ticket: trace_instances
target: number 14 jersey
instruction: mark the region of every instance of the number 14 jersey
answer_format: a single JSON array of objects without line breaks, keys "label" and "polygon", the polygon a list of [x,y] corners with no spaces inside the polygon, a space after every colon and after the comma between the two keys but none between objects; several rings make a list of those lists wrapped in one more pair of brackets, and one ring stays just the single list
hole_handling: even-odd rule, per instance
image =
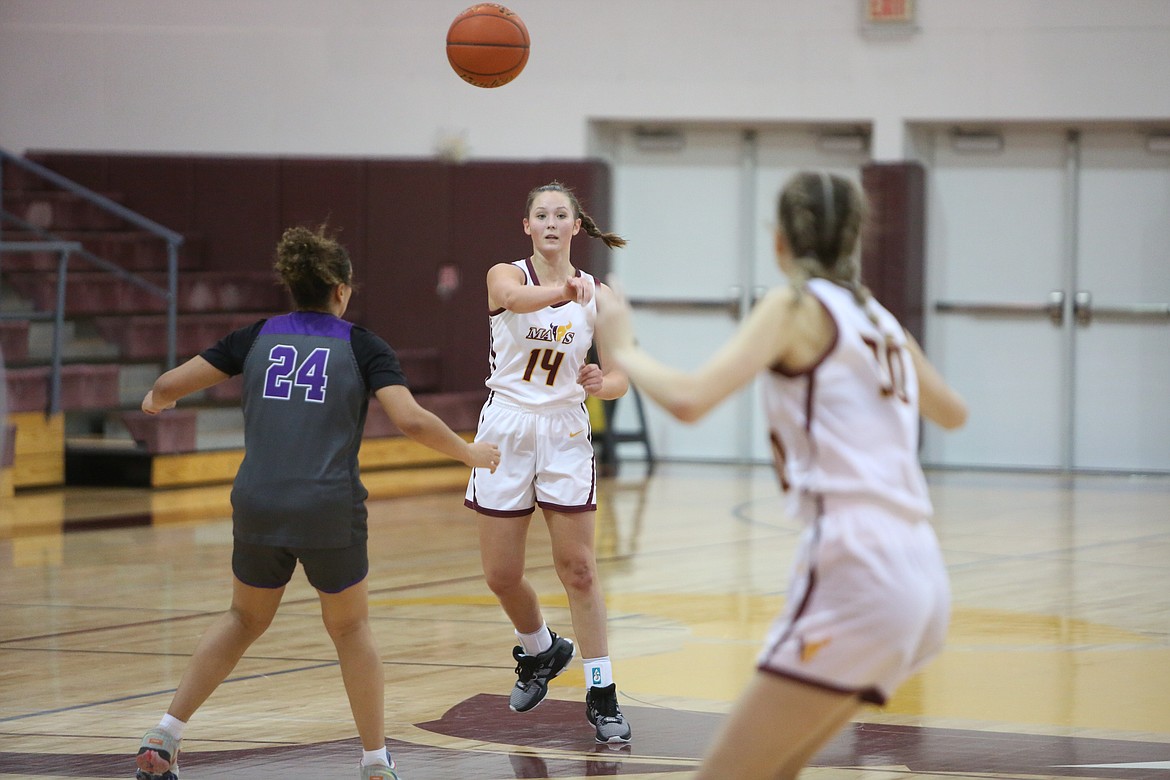
[{"label": "number 14 jersey", "polygon": [[[597,309],[595,296],[586,304],[564,302],[529,313],[522,314],[500,309],[490,312],[490,374],[486,382],[487,387],[500,396],[523,406],[539,406],[583,403],[587,394],[577,380],[579,370],[586,362],[592,342]],[[524,273],[525,284],[540,285],[530,258],[511,263]],[[587,277],[596,285],[590,276],[577,269],[577,276]]]}]

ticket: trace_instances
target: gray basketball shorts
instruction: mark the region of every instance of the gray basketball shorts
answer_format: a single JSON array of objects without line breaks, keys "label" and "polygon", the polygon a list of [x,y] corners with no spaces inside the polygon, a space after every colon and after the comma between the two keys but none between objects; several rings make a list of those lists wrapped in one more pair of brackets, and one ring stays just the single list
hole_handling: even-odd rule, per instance
[{"label": "gray basketball shorts", "polygon": [[299,560],[311,585],[318,590],[327,593],[338,593],[360,582],[367,576],[369,567],[366,539],[347,547],[324,549],[277,547],[250,543],[235,539],[232,560],[233,575],[244,584],[259,588],[274,589],[284,587],[290,580]]}]

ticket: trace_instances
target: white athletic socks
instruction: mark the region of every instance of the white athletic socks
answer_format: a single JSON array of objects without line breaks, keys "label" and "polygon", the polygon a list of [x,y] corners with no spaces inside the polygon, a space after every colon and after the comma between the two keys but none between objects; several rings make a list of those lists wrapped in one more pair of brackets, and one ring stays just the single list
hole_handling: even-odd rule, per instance
[{"label": "white athletic socks", "polygon": [[583,664],[586,682],[588,687],[605,687],[613,683],[612,668],[610,658],[607,656],[593,659],[583,659]]},{"label": "white athletic socks", "polygon": [[369,751],[363,749],[363,754],[361,762],[361,766],[368,766],[382,764],[391,767],[391,763],[387,749],[384,745],[381,749]]},{"label": "white athletic socks", "polygon": [[530,655],[536,655],[549,649],[552,645],[552,637],[546,623],[541,626],[536,632],[529,634],[522,633],[517,630],[514,630],[517,637],[520,642],[525,654]]},{"label": "white athletic socks", "polygon": [[[588,687],[605,687],[613,684],[612,664],[609,656],[594,658],[583,658],[584,675]],[[552,645],[552,636],[546,623],[538,631],[528,634],[514,631],[526,655],[536,655],[549,649]]]},{"label": "white athletic socks", "polygon": [[168,714],[164,714],[159,724],[158,728],[172,735],[177,739],[182,739],[184,729],[187,724],[173,717]]}]

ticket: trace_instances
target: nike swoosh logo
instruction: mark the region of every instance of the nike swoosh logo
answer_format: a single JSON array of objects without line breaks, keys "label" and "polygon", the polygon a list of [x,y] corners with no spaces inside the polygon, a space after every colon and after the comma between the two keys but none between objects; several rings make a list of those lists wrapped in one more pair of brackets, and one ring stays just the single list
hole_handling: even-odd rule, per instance
[{"label": "nike swoosh logo", "polygon": [[570,432],[569,437],[573,438],[577,436],[582,433],[585,429],[581,429],[574,432]]}]

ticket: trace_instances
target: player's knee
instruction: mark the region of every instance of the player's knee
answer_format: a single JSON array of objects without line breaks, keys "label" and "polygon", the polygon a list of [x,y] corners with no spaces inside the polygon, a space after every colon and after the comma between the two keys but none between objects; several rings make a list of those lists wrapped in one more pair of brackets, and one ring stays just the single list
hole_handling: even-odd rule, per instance
[{"label": "player's knee", "polygon": [[566,590],[575,591],[584,593],[592,591],[597,585],[597,576],[595,564],[589,557],[575,557],[571,558],[558,560],[556,566],[559,577]]},{"label": "player's knee", "polygon": [[501,567],[484,570],[485,583],[494,594],[506,594],[521,586],[523,579],[523,570],[511,567]]},{"label": "player's knee", "polygon": [[260,614],[233,607],[229,611],[230,616],[243,634],[254,640],[263,634],[271,623],[273,615],[268,614]]},{"label": "player's knee", "polygon": [[359,633],[368,625],[368,616],[337,618],[323,615],[322,619],[327,633],[334,642],[342,641]]}]

